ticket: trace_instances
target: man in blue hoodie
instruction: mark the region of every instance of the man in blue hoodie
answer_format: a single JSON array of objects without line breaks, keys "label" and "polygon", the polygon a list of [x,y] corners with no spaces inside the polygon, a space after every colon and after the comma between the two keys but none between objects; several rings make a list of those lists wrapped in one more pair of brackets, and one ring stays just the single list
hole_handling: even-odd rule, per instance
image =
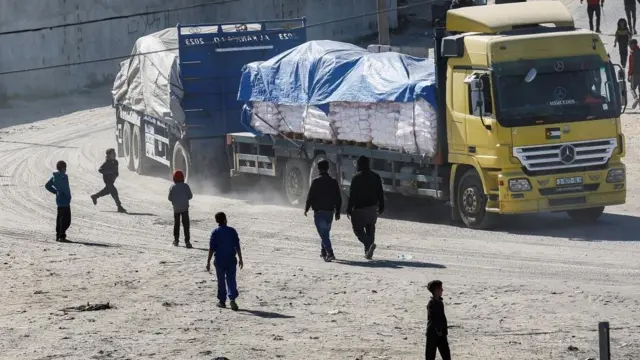
[{"label": "man in blue hoodie", "polygon": [[56,227],[56,242],[68,242],[66,238],[66,230],[70,227],[71,221],[71,216],[70,203],[72,199],[68,177],[66,174],[67,166],[66,162],[62,161],[59,161],[56,166],[57,170],[45,185],[45,188],[50,192],[56,195],[57,212]]}]

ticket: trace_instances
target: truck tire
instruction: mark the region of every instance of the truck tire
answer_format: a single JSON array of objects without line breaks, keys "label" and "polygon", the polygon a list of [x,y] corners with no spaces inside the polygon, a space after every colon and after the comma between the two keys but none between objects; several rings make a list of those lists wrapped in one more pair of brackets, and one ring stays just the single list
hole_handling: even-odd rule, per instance
[{"label": "truck tire", "polygon": [[583,209],[573,210],[567,211],[567,214],[575,221],[581,223],[591,223],[597,221],[603,213],[605,208],[604,206],[599,206],[601,207],[596,207]]},{"label": "truck tire", "polygon": [[[317,168],[318,163],[323,160],[329,161],[329,173],[333,178],[338,179],[337,166],[334,162],[330,161],[325,154],[318,154],[314,159],[311,166],[310,172],[310,176],[309,185],[313,179],[319,176],[319,172]],[[342,206],[340,210],[341,213],[346,213],[347,204],[348,200],[348,197],[341,184],[340,186],[339,184],[341,192]]]},{"label": "truck tire", "polygon": [[144,137],[143,139],[141,136],[140,126],[133,126],[133,129],[131,143],[131,153],[133,168],[136,172],[141,175],[145,173],[145,162],[146,158]]},{"label": "truck tire", "polygon": [[123,124],[122,148],[123,150],[124,164],[128,170],[133,171],[134,169],[133,165],[132,152],[132,136],[131,125],[125,121]]},{"label": "truck tire", "polygon": [[487,197],[485,195],[480,177],[475,169],[470,169],[464,173],[459,182],[456,199],[459,213],[462,220],[467,227],[474,229],[480,229],[484,230],[494,228],[498,215],[486,212]]},{"label": "truck tire", "polygon": [[182,170],[185,176],[185,182],[188,182],[191,166],[191,160],[189,152],[185,148],[180,142],[175,144],[173,151],[171,165],[171,172],[172,174],[177,170]]},{"label": "truck tire", "polygon": [[288,202],[293,205],[299,205],[304,204],[310,184],[309,175],[310,177],[310,170],[307,162],[297,159],[289,159],[285,165],[283,176],[283,188],[285,196]]}]

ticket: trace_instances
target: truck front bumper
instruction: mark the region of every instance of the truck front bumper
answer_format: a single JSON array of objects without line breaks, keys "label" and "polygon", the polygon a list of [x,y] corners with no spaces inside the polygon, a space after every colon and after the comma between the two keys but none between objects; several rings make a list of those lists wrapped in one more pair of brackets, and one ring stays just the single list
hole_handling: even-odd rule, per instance
[{"label": "truck front bumper", "polygon": [[[611,171],[625,170],[624,164],[619,163],[602,170],[529,177],[520,171],[503,173],[498,176],[499,189],[498,194],[490,195],[486,211],[503,214],[513,214],[563,211],[624,204],[626,200],[626,179],[624,175],[615,182],[609,177]],[[520,191],[515,191],[510,187],[511,182],[525,183],[524,178],[528,181],[530,190]]]}]

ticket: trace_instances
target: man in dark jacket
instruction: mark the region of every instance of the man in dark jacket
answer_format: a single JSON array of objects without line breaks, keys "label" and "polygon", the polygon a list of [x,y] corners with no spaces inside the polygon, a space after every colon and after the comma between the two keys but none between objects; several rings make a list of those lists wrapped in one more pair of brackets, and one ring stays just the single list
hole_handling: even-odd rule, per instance
[{"label": "man in dark jacket", "polygon": [[99,192],[91,196],[94,205],[97,205],[97,200],[101,197],[108,195],[111,195],[117,206],[117,211],[121,213],[126,213],[127,211],[122,207],[117,190],[114,184],[119,175],[118,166],[118,162],[116,159],[116,154],[115,149],[111,148],[106,150],[106,157],[105,161],[99,169],[98,171],[102,174],[105,187]]},{"label": "man in dark jacket", "polygon": [[433,294],[427,306],[428,318],[427,322],[425,360],[436,360],[436,352],[438,349],[443,360],[451,360],[451,355],[447,337],[448,335],[448,326],[442,298],[443,288],[443,283],[439,280],[432,280],[427,285],[427,289]]},{"label": "man in dark jacket", "polygon": [[358,171],[352,180],[350,188],[350,195],[347,209],[347,213],[351,220],[353,231],[365,248],[365,258],[371,259],[376,248],[375,239],[375,227],[378,215],[383,213],[384,209],[384,193],[380,176],[371,170],[369,160],[366,156],[362,156],[358,159],[357,166]]},{"label": "man in dark jacket", "polygon": [[[593,31],[594,29],[593,18],[595,13],[596,19],[596,32],[601,34],[600,27],[601,9],[604,5],[604,0],[587,0],[587,12],[589,20],[590,30]],[[585,0],[581,0],[580,3],[582,4]]]},{"label": "man in dark jacket", "polygon": [[314,212],[314,220],[316,228],[321,239],[321,256],[327,263],[335,259],[330,239],[330,232],[334,216],[336,221],[340,219],[340,212],[342,205],[342,197],[340,187],[336,179],[332,178],[329,174],[329,162],[326,160],[320,160],[317,165],[320,176],[313,179],[308,194],[305,209],[305,217],[311,207]]}]

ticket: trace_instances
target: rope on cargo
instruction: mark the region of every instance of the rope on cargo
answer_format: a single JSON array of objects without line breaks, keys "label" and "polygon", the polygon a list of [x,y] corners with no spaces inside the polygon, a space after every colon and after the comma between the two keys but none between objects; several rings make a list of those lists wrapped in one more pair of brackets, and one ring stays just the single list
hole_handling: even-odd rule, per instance
[{"label": "rope on cargo", "polygon": [[[141,53],[125,55],[106,58],[54,65],[6,71],[0,72],[0,76],[36,71],[90,64],[102,62],[129,59],[138,56],[144,56],[164,52],[173,51],[177,51],[179,47]],[[307,25],[306,29],[355,19],[365,17],[376,15],[382,13],[386,13],[439,2],[441,0],[426,0],[422,2],[401,6],[391,9],[387,9],[353,16],[349,17],[332,20]],[[43,28],[20,30],[9,32],[0,33],[0,35],[23,32],[36,31],[50,28],[50,27]],[[221,4],[225,2],[233,2],[239,0],[226,0],[222,2],[207,3],[210,4]],[[80,22],[75,24],[60,25],[57,27],[81,25],[85,23]],[[281,29],[264,32],[266,35],[279,32]],[[195,45],[193,46],[211,46],[210,42],[205,44]],[[131,17],[140,15],[130,15],[123,18]],[[157,11],[160,12],[173,11],[171,10]],[[199,6],[205,6],[201,4]],[[195,7],[197,5],[191,5]]]}]

